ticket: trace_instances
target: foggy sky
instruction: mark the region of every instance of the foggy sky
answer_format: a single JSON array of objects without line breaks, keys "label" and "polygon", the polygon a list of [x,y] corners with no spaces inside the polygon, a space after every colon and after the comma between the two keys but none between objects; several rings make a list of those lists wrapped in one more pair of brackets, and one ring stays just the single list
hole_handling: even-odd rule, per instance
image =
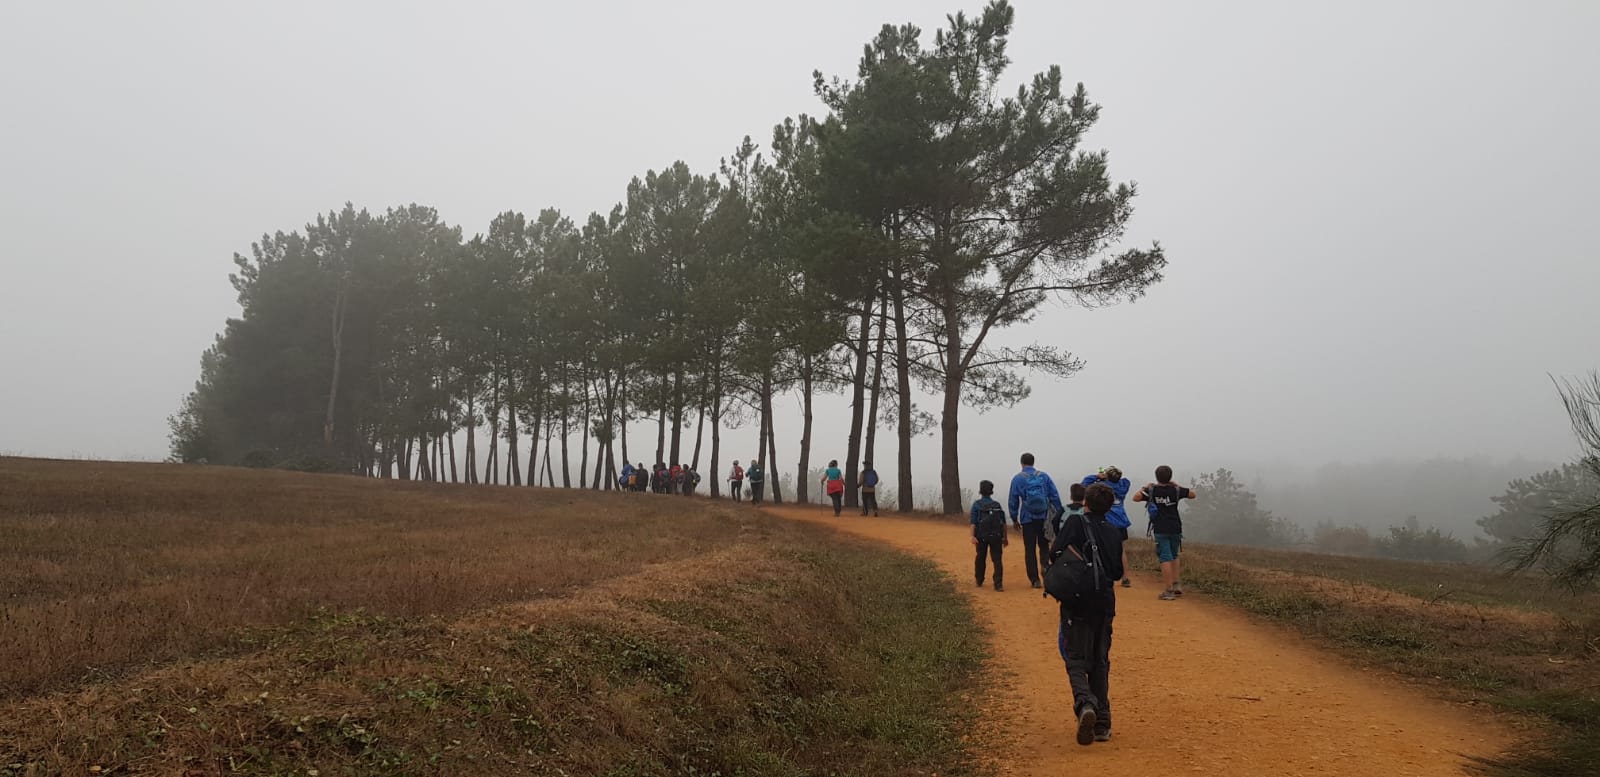
[{"label": "foggy sky", "polygon": [[[1128,246],[1160,239],[1171,261],[1166,280],[1133,306],[1053,311],[1001,340],[1061,343],[1088,362],[1072,380],[1035,379],[1035,396],[1015,409],[962,416],[963,480],[1006,477],[1024,448],[1061,475],[1116,462],[1137,479],[1161,462],[1187,468],[1468,455],[1560,460],[1576,452],[1547,374],[1574,375],[1600,366],[1596,203],[1600,203],[1599,3],[1583,2],[1094,3],[1018,0],[1012,85],[1056,62],[1104,108],[1090,145],[1110,149],[1113,176],[1140,184]],[[501,210],[558,207],[576,220],[619,201],[629,178],[682,159],[705,174],[747,134],[762,142],[784,116],[822,111],[811,90],[812,69],[853,78],[861,47],[884,22],[914,21],[931,34],[960,1],[456,3],[3,3],[0,19],[0,453],[159,459],[167,453],[165,420],[197,378],[199,355],[238,307],[227,281],[232,257],[265,232],[293,229],[348,200],[372,210],[417,201],[472,235]],[[835,397],[819,406],[816,459],[843,458],[848,407]],[[938,441],[917,442],[919,485],[935,485]],[[780,468],[793,471],[798,419],[779,422]],[[754,429],[726,432],[724,461],[754,453]],[[891,470],[893,429],[882,430],[879,468]]]}]

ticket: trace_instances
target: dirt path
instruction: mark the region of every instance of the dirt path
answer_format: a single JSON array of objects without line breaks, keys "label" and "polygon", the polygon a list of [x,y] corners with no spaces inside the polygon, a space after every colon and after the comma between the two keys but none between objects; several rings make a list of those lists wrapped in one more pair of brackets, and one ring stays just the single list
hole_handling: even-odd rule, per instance
[{"label": "dirt path", "polygon": [[1086,747],[1076,745],[1066,722],[1051,723],[1046,715],[1070,708],[1070,694],[1055,642],[1057,607],[1028,586],[1019,537],[1005,552],[1006,592],[973,586],[973,553],[963,526],[928,520],[836,518],[825,508],[784,507],[772,511],[782,516],[827,524],[931,558],[947,570],[990,629],[998,664],[1008,671],[989,688],[984,703],[1005,742],[996,755],[1002,775],[1061,775],[1074,767],[1105,768],[1104,774],[1334,775],[1462,775],[1465,756],[1497,753],[1510,740],[1488,715],[1440,702],[1390,676],[1363,672],[1281,630],[1257,624],[1232,609],[1193,593],[1178,602],[1157,601],[1158,579],[1135,577],[1132,590],[1120,591],[1112,652],[1113,742]]}]

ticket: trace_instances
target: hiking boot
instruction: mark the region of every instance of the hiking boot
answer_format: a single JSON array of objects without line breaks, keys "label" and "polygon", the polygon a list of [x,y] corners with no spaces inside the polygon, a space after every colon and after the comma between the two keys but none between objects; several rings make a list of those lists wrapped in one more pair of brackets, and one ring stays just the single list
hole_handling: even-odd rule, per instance
[{"label": "hiking boot", "polygon": [[1094,742],[1108,742],[1111,738],[1111,732],[1108,730],[1099,730],[1094,733]]},{"label": "hiking boot", "polygon": [[1097,714],[1094,708],[1086,705],[1078,711],[1078,723],[1076,741],[1080,746],[1088,746],[1094,741],[1097,718]]},{"label": "hiking boot", "polygon": [[1171,590],[1168,590],[1161,593],[1157,598],[1164,601],[1172,601],[1178,598],[1176,594]]},{"label": "hiking boot", "polygon": [[1121,586],[1124,588],[1131,588],[1132,584],[1130,578],[1126,577],[1121,580]]},{"label": "hiking boot", "polygon": [[994,586],[994,590],[997,592],[1002,592],[1004,589],[1002,584],[996,583]]},{"label": "hiking boot", "polygon": [[1042,582],[1035,579],[1032,583],[1032,588],[1037,589],[1042,589],[1043,587]]}]

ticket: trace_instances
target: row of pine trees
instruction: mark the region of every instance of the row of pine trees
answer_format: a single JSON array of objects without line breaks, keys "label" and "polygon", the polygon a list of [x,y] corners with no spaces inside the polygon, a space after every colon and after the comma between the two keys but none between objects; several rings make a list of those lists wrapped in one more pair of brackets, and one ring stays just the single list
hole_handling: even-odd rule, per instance
[{"label": "row of pine trees", "polygon": [[[578,221],[556,210],[502,213],[470,239],[427,206],[409,205],[376,213],[346,205],[295,231],[262,236],[230,277],[242,309],[202,358],[200,380],[170,422],[176,460],[296,467],[425,480],[611,488],[624,462],[682,462],[712,473],[711,493],[719,493],[724,456],[720,430],[753,422],[769,473],[787,472],[774,431],[774,398],[797,394],[802,411],[795,498],[807,500],[815,397],[844,391],[852,407],[844,468],[851,500],[861,460],[876,458],[878,427],[897,431],[898,460],[875,462],[903,506],[912,504],[911,438],[936,428],[941,438],[941,503],[946,512],[962,510],[957,441],[961,410],[1013,405],[1028,397],[1030,376],[1070,376],[1082,364],[1060,345],[1065,332],[1035,330],[1024,347],[995,345],[996,332],[1030,322],[1047,303],[1097,305],[1135,298],[1158,279],[1166,261],[1159,247],[1118,249],[1136,191],[1109,176],[1106,152],[1080,147],[1100,112],[1081,87],[1066,90],[1054,66],[1012,90],[1001,85],[1015,12],[999,0],[975,17],[953,14],[928,46],[916,26],[887,26],[867,45],[854,80],[814,76],[824,115],[786,118],[763,147],[746,138],[708,175],[679,162],[630,181],[622,203]],[[628,439],[629,421],[654,420],[655,439]],[[919,393],[940,402],[932,411],[916,406]]]}]

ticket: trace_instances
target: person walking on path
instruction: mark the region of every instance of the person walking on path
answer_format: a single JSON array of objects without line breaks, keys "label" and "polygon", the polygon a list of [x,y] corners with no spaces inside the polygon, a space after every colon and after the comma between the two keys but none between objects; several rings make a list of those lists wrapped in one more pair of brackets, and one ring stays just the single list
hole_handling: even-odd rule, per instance
[{"label": "person walking on path", "polygon": [[863,467],[858,480],[861,496],[861,515],[866,517],[870,511],[875,518],[880,514],[876,497],[876,491],[879,481],[879,477],[870,460],[863,461]]},{"label": "person walking on path", "polygon": [[842,508],[842,499],[844,492],[844,482],[842,470],[839,468],[837,460],[831,460],[823,474],[822,482],[825,492],[831,500],[835,517],[840,516]]},{"label": "person walking on path", "polygon": [[742,501],[742,488],[745,476],[745,471],[740,465],[739,461],[734,460],[729,474],[730,492],[732,500],[736,502]]},{"label": "person walking on path", "polygon": [[753,460],[745,474],[750,486],[751,503],[759,505],[762,501],[764,482],[764,472],[759,458]]},{"label": "person walking on path", "polygon": [[1147,502],[1154,510],[1151,527],[1166,589],[1158,597],[1163,600],[1174,600],[1182,596],[1179,558],[1182,541],[1182,524],[1179,506],[1182,499],[1196,499],[1196,491],[1172,482],[1173,473],[1171,467],[1163,465],[1155,470],[1156,482],[1147,484],[1133,496],[1134,501]]},{"label": "person walking on path", "polygon": [[1003,572],[1002,555],[1003,549],[1009,542],[1006,525],[1006,516],[1003,506],[992,498],[995,484],[984,479],[979,486],[980,498],[973,503],[970,514],[971,540],[976,550],[974,571],[977,586],[981,588],[985,582],[986,570],[986,559],[993,561],[993,585],[995,592],[1003,591]]},{"label": "person walking on path", "polygon": [[[1124,502],[1131,488],[1131,482],[1123,477],[1121,470],[1116,465],[1101,469],[1098,473],[1084,477],[1082,484],[1088,487],[1100,482],[1111,488],[1115,497],[1115,502],[1107,517],[1108,523],[1120,530],[1121,539],[1125,542],[1128,538],[1128,531],[1131,521],[1126,514]],[[1121,581],[1122,588],[1131,588],[1132,583],[1131,578],[1124,576]],[[1124,569],[1128,568],[1125,550],[1122,557],[1122,564]]]},{"label": "person walking on path", "polygon": [[1009,514],[1013,524],[1018,526],[1024,541],[1025,563],[1027,574],[1034,588],[1042,588],[1041,571],[1048,564],[1049,545],[1044,541],[1044,529],[1052,511],[1064,512],[1059,492],[1049,475],[1034,468],[1035,457],[1030,453],[1022,453],[1021,458],[1022,469],[1011,481],[1008,500]]},{"label": "person walking on path", "polygon": [[1070,553],[1094,566],[1099,584],[1095,590],[1061,602],[1058,630],[1058,649],[1065,664],[1073,696],[1078,745],[1109,741],[1111,734],[1111,704],[1109,698],[1109,658],[1116,605],[1115,581],[1127,572],[1122,566],[1122,533],[1106,520],[1116,500],[1112,486],[1101,483],[1088,487],[1085,497],[1085,514],[1069,518],[1051,549],[1052,557]]}]

